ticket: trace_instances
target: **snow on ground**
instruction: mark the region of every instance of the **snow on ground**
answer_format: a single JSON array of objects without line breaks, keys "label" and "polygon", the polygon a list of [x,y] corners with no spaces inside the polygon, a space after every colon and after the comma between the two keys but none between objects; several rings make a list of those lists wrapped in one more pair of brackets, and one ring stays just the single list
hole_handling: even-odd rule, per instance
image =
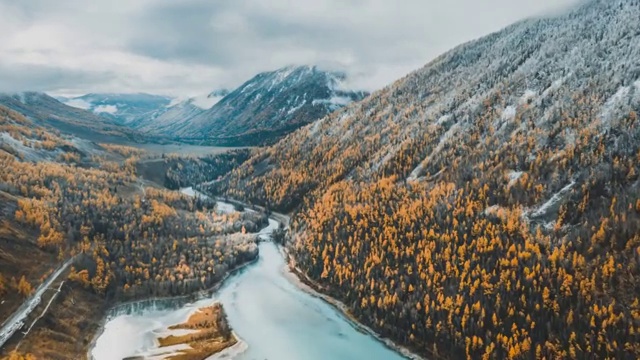
[{"label": "snow on ground", "polygon": [[187,187],[189,188],[184,188],[180,190],[181,193],[185,195],[193,197],[196,196],[196,191],[192,188],[194,187]]},{"label": "snow on ground", "polygon": [[556,90],[560,88],[565,81],[571,74],[570,74],[566,76],[553,82],[548,88],[543,91],[542,96],[538,98],[538,101],[540,101]]},{"label": "snow on ground", "polygon": [[[438,144],[428,156],[416,166],[407,179],[408,181],[412,181],[417,180],[418,176],[422,170],[425,165],[428,164],[433,157],[440,152],[446,143],[461,127],[458,122],[449,128],[440,138]],[[388,160],[385,157],[384,161]]]},{"label": "snow on ground", "polygon": [[66,140],[79,150],[92,155],[101,155],[105,153],[99,148],[98,148],[96,144],[90,141],[83,139],[75,137],[71,137]]},{"label": "snow on ground", "polygon": [[501,219],[505,219],[507,215],[507,209],[501,206],[497,205],[493,205],[491,206],[486,208],[483,213],[488,216],[495,216]]},{"label": "snow on ground", "polygon": [[14,138],[7,132],[2,132],[0,135],[0,144],[5,143],[12,147],[12,148],[23,156],[25,160],[32,161],[36,161],[43,160],[44,156],[35,149],[26,146],[20,141]]},{"label": "snow on ground", "polygon": [[511,171],[508,176],[510,180],[508,184],[510,186],[514,185],[520,178],[524,173],[521,171]]},{"label": "snow on ground", "polygon": [[271,91],[272,89],[283,81],[297,69],[293,66],[277,71],[267,91]]},{"label": "snow on ground", "polygon": [[219,201],[218,200],[216,208],[219,213],[229,214],[232,213],[236,212],[235,207],[231,204]]},{"label": "snow on ground", "polygon": [[538,96],[537,92],[529,89],[527,89],[522,96],[519,101],[520,104],[525,104],[534,99]]},{"label": "snow on ground", "polygon": [[382,167],[385,164],[396,154],[399,149],[399,145],[396,145],[391,147],[388,151],[384,152],[384,156],[378,158],[379,160],[375,162],[372,166],[372,171],[376,171]]},{"label": "snow on ground", "polygon": [[93,112],[97,114],[102,113],[114,114],[118,112],[118,107],[115,105],[99,105],[93,109]]},{"label": "snow on ground", "polygon": [[287,111],[287,115],[291,115],[292,114],[303,106],[305,104],[304,102],[296,106],[295,106],[291,108]]},{"label": "snow on ground", "polygon": [[422,171],[424,167],[422,161],[421,163],[417,165],[407,178],[407,181],[412,181],[417,180],[417,179],[419,175]]},{"label": "snow on ground", "polygon": [[449,114],[441,116],[436,122],[436,125],[441,125],[451,119],[452,116]]},{"label": "snow on ground", "polygon": [[86,110],[91,108],[92,104],[82,99],[71,99],[64,103],[69,106]]},{"label": "snow on ground", "polygon": [[615,94],[610,97],[603,106],[599,117],[602,119],[603,124],[608,124],[611,119],[616,115],[616,111],[621,107],[623,100],[627,97],[630,92],[631,88],[630,86],[623,86],[618,89]]},{"label": "snow on ground", "polygon": [[575,181],[571,181],[568,185],[563,188],[551,197],[548,201],[543,204],[536,210],[531,213],[531,217],[538,217],[546,214],[547,210],[562,200],[562,196],[567,192],[571,190],[572,187],[576,184]]},{"label": "snow on ground", "polygon": [[452,138],[452,136],[462,127],[457,123],[453,125],[440,137],[439,142],[427,159],[421,163],[425,163],[429,161],[432,157],[440,152],[444,146],[447,141]]},{"label": "snow on ground", "polygon": [[505,121],[510,121],[514,119],[516,115],[516,107],[514,106],[507,106],[503,111],[502,116],[502,120]]},{"label": "snow on ground", "polygon": [[318,132],[321,126],[325,121],[325,118],[315,121],[311,126],[310,124],[309,133],[310,135],[314,135],[318,134]]}]

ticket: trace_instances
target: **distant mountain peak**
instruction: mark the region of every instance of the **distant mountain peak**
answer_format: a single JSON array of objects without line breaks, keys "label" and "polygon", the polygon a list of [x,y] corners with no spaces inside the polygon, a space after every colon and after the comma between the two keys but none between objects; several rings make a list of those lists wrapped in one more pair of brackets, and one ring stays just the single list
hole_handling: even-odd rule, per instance
[{"label": "distant mountain peak", "polygon": [[210,93],[209,93],[208,97],[223,97],[229,94],[230,92],[230,90],[226,89],[219,89],[215,90]]},{"label": "distant mountain peak", "polygon": [[171,99],[165,96],[142,93],[90,93],[76,97],[64,99],[64,103],[70,106],[91,111],[100,116],[122,125],[130,125],[147,119],[156,117],[163,112],[165,107],[171,103]]},{"label": "distant mountain peak", "polygon": [[[346,73],[320,70],[317,66],[305,65],[290,65],[279,69],[260,73],[231,92],[213,92],[206,98],[193,98],[188,101],[192,106],[181,105],[173,111],[168,111],[156,120],[145,124],[144,130],[165,134],[171,134],[177,137],[193,141],[231,145],[252,145],[275,141],[287,133],[316,120],[349,103],[363,98],[368,93],[348,90],[345,84]],[[224,94],[222,99],[217,98]]]}]

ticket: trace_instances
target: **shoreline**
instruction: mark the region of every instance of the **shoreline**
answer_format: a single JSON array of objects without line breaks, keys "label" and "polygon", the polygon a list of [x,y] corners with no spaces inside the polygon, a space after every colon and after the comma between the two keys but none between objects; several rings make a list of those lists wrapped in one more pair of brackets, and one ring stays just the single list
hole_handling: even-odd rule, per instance
[{"label": "shoreline", "polygon": [[349,311],[348,306],[341,301],[319,291],[312,285],[316,283],[307,277],[305,273],[295,265],[295,259],[284,246],[278,246],[286,262],[285,266],[282,270],[287,278],[300,289],[312,296],[320,299],[333,307],[342,315],[358,330],[376,339],[376,340],[410,360],[428,360],[417,354],[406,347],[398,344],[388,338],[383,337],[368,326],[357,320]]},{"label": "shoreline", "polygon": [[237,356],[245,352],[249,347],[248,343],[243,340],[235,331],[232,331],[233,336],[236,338],[237,342],[232,346],[226,348],[217,353],[211,356],[206,360],[216,360],[229,359],[233,359]]},{"label": "shoreline", "polygon": [[[295,259],[289,252],[285,246],[276,243],[271,240],[262,240],[258,238],[256,243],[270,241],[278,248],[285,261],[285,265],[282,271],[285,277],[301,290],[314,297],[320,299],[335,309],[357,330],[373,338],[388,348],[411,360],[426,360],[428,359],[417,354],[406,347],[398,344],[388,338],[383,337],[370,327],[357,320],[350,312],[346,304],[316,289],[317,285],[300,269],[295,264]],[[174,300],[186,299],[195,295],[204,297],[204,294],[211,294],[219,290],[226,280],[243,268],[255,264],[260,258],[259,252],[256,258],[230,270],[221,281],[209,288],[193,294],[170,297],[154,298],[130,301],[116,305],[108,309],[107,313],[119,307],[149,301]],[[231,359],[247,350],[250,346],[233,331],[238,341],[235,345],[224,349],[210,357],[210,359],[219,360],[230,358]],[[87,354],[87,359],[93,359],[91,353],[97,340],[104,331],[104,327],[110,318],[107,314],[100,324],[100,329],[93,338]],[[283,224],[284,219],[289,220],[287,215],[278,214],[275,217],[273,212],[269,218]],[[288,220],[284,227],[288,227]],[[246,207],[248,204],[241,203]]]},{"label": "shoreline", "polygon": [[[92,352],[95,347],[97,341],[104,332],[106,323],[113,318],[109,313],[115,310],[119,307],[129,306],[146,302],[159,301],[174,301],[187,300],[192,297],[197,301],[199,297],[203,298],[219,290],[230,277],[237,274],[241,270],[248,266],[255,264],[259,259],[259,252],[258,255],[252,260],[237,266],[232,269],[218,282],[209,288],[191,294],[163,297],[155,297],[146,299],[134,300],[129,301],[113,305],[105,311],[105,314],[100,322],[99,327],[95,334],[94,334],[87,350],[86,359],[93,360]],[[234,333],[239,343],[244,341]],[[229,348],[235,347],[236,345]]]}]

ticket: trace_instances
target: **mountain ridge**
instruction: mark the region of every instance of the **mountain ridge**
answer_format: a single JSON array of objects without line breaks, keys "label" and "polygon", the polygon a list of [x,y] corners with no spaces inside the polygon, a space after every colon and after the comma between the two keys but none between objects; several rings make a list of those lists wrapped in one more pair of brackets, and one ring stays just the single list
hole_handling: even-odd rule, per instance
[{"label": "mountain ridge", "polygon": [[81,96],[63,99],[65,104],[71,106],[90,111],[97,115],[105,118],[117,124],[135,128],[137,123],[153,119],[162,114],[164,108],[170,104],[171,98],[165,96],[142,93],[89,93]]},{"label": "mountain ridge", "polygon": [[187,107],[187,114],[182,114],[160,117],[156,123],[151,122],[142,129],[157,134],[171,134],[183,140],[224,145],[257,145],[277,140],[282,136],[335,110],[354,100],[358,100],[367,95],[366,92],[345,90],[340,88],[342,82],[346,80],[346,74],[338,72],[328,72],[320,70],[315,66],[289,66],[273,71],[260,73],[225,96],[209,109],[202,112]]},{"label": "mountain ridge", "polygon": [[145,141],[145,137],[136,131],[115,123],[108,119],[97,115],[92,112],[67,105],[44,93],[32,92],[8,93],[0,93],[0,104],[29,118],[38,124],[94,141],[105,141],[124,142],[131,141],[138,142]]},{"label": "mountain ridge", "polygon": [[640,154],[640,68],[635,61],[640,55],[640,2],[635,0],[589,1],[562,15],[519,22],[495,33],[457,47],[383,89],[290,134],[272,147],[266,148],[221,181],[210,185],[207,191],[261,204],[279,211],[294,213],[291,239],[288,246],[299,267],[327,293],[346,303],[354,316],[383,334],[424,354],[454,358],[522,358],[639,357],[640,339],[636,329],[640,316],[640,250],[640,186],[638,161]]}]

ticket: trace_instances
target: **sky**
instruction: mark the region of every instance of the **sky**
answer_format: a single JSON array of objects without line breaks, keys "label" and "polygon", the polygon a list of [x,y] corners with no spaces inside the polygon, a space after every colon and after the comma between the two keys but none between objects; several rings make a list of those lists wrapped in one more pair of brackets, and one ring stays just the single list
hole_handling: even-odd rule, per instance
[{"label": "sky", "polygon": [[175,96],[193,96],[224,88],[233,89],[260,72],[274,70],[287,65],[317,65],[323,69],[346,71],[352,88],[372,91],[382,87],[424,65],[437,56],[459,44],[498,30],[520,19],[556,13],[576,4],[581,0],[318,0],[311,1],[268,0],[0,0],[0,92],[43,91],[58,95],[77,95],[93,92],[112,92],[121,93],[142,92]]}]

